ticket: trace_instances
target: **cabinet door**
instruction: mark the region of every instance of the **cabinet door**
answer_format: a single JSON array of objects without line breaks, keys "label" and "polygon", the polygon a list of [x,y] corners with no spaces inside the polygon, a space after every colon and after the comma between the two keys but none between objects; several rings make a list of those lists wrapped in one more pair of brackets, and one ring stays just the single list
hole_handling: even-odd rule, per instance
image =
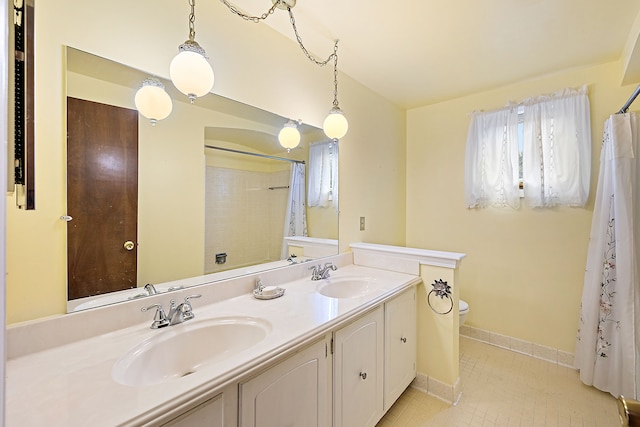
[{"label": "cabinet door", "polygon": [[374,426],[383,414],[383,359],[383,309],[380,307],[375,310],[336,332],[334,338],[334,427],[357,427]]},{"label": "cabinet door", "polygon": [[416,343],[417,339],[416,328],[416,290],[415,286],[385,304],[385,344],[384,407],[385,413],[413,380],[416,375]]},{"label": "cabinet door", "polygon": [[224,403],[223,394],[220,394],[192,409],[175,419],[162,426],[164,427],[226,427],[224,420]]},{"label": "cabinet door", "polygon": [[329,417],[327,375],[327,341],[323,339],[271,368],[258,376],[240,385],[240,427],[324,427],[329,425]]}]

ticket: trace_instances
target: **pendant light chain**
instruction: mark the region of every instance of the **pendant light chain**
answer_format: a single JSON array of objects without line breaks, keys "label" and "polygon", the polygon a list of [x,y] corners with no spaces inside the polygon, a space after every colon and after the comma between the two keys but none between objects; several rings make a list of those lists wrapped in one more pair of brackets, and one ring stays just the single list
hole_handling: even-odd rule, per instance
[{"label": "pendant light chain", "polygon": [[[303,42],[298,30],[294,16],[291,7],[287,5],[287,10],[289,14],[291,24],[293,28],[298,44],[306,57],[317,65],[322,67],[326,65],[333,59],[334,65],[334,95],[333,106],[338,109],[338,98],[337,65],[338,58],[337,55],[338,44],[339,40],[336,40],[334,46],[334,52],[324,61],[319,60],[309,53]],[[245,20],[257,23],[268,18],[269,16],[273,14],[276,8],[284,2],[278,1],[274,2],[271,8],[260,16],[255,16],[247,15],[227,0],[220,0],[231,12],[239,16]],[[190,17],[190,30],[193,31],[192,21],[193,15],[193,2],[196,0],[190,0],[190,4],[192,4],[192,14]]]},{"label": "pendant light chain", "polygon": [[189,15],[189,40],[194,42],[195,38],[195,0],[189,0],[189,4],[191,8],[191,11]]},{"label": "pendant light chain", "polygon": [[244,13],[235,6],[230,3],[226,0],[220,0],[231,12],[239,16],[245,20],[250,21],[254,23],[258,23],[262,20],[265,20],[269,15],[273,14],[276,8],[279,4],[278,2],[274,3],[272,7],[268,11],[264,13],[260,16],[251,16]]},{"label": "pendant light chain", "polygon": [[289,14],[291,24],[293,28],[296,40],[305,56],[312,62],[321,67],[326,65],[333,60],[333,77],[334,81],[333,102],[332,108],[324,122],[323,127],[326,135],[330,138],[336,141],[344,136],[348,129],[348,123],[344,115],[339,106],[338,97],[338,44],[339,40],[335,40],[333,52],[328,56],[326,60],[319,60],[308,51],[304,44],[297,27],[295,18],[292,11],[292,7],[296,4],[296,0],[270,0],[274,3],[271,8],[260,16],[251,16],[246,14],[230,3],[229,0],[220,0],[231,12],[241,17],[245,20],[258,23],[272,15],[277,7],[284,10],[286,8]]},{"label": "pendant light chain", "polygon": [[290,7],[287,8],[289,14],[291,23],[295,33],[296,39],[300,47],[307,58],[316,64],[322,67],[326,65],[332,59],[337,60],[337,39],[334,48],[334,53],[329,56],[326,60],[320,61],[310,54],[304,45],[301,37],[298,31],[293,13]]},{"label": "pendant light chain", "polygon": [[337,72],[338,57],[337,53],[339,40],[336,40],[334,46],[334,54],[332,55],[334,60],[334,68],[333,72],[334,76],[334,97],[333,104],[334,108],[339,109],[338,96],[338,70]]},{"label": "pendant light chain", "polygon": [[301,37],[298,31],[295,19],[292,11],[290,7],[287,8],[289,14],[291,23],[298,43],[301,49],[307,58],[319,66],[323,67],[329,63],[333,58],[334,68],[333,72],[334,76],[334,94],[333,107],[339,109],[338,96],[338,82],[337,77],[338,73],[337,71],[338,55],[337,53],[339,40],[335,40],[333,53],[324,61],[320,61],[310,54],[304,45]]}]

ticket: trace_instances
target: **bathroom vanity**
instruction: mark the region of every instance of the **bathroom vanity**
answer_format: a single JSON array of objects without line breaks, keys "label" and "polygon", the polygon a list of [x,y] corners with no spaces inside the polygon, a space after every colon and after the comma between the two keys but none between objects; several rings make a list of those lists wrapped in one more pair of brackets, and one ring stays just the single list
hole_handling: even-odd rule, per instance
[{"label": "bathroom vanity", "polygon": [[[330,258],[339,268],[326,279],[311,281],[307,263],[160,295],[8,328],[9,356],[7,363],[7,425],[50,426],[285,426],[373,426],[416,376],[416,285],[422,280],[416,275],[354,265],[350,253]],[[153,310],[141,313],[141,307],[161,303],[167,309],[170,297],[179,300],[196,293],[203,296],[191,301],[196,318],[177,325],[152,330]],[[258,278],[265,284],[286,288],[283,297],[267,300],[255,299],[252,291]]]}]

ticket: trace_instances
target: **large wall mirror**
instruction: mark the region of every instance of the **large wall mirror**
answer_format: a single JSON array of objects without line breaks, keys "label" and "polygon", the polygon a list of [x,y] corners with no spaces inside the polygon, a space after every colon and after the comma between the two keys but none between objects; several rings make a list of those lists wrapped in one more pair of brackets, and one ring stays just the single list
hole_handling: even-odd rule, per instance
[{"label": "large wall mirror", "polygon": [[[164,82],[174,104],[170,116],[154,125],[134,110],[134,93],[148,74],[116,62],[68,47],[66,80],[67,130],[67,214],[61,218],[67,221],[68,269],[68,310],[73,311],[146,296],[153,292],[168,292],[177,288],[204,283],[318,258],[338,253],[338,184],[337,169],[338,147],[317,128],[300,124],[301,144],[289,152],[278,144],[278,132],[289,119],[212,94],[197,99],[194,106],[168,82]],[[306,232],[288,236],[292,215],[288,209],[292,199],[305,198]],[[113,202],[106,198],[113,191],[104,186],[108,180],[117,187],[123,187],[126,174],[136,190],[125,194],[125,202]],[[122,127],[128,130],[135,148],[120,154],[111,142],[124,140]],[[127,119],[111,118],[113,109],[134,115],[132,125],[114,125]],[[115,289],[103,284],[99,269],[105,268],[117,283]],[[115,257],[115,266],[129,262],[129,267],[119,269],[106,264],[109,257]],[[122,220],[116,207],[128,214],[130,219]],[[300,169],[304,172],[303,181],[299,180]],[[114,223],[114,229],[107,228],[109,221]]]}]

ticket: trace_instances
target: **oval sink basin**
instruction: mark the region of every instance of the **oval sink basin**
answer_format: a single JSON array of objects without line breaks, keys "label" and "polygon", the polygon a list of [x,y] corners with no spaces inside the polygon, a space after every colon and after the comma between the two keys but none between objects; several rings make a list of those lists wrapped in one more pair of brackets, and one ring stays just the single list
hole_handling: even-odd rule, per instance
[{"label": "oval sink basin", "polygon": [[131,386],[143,386],[156,384],[195,373],[203,366],[229,358],[261,342],[270,332],[270,323],[260,319],[240,317],[228,317],[196,321],[192,321],[160,330],[157,335],[137,345],[130,350],[115,363],[112,372],[113,379],[121,384]]},{"label": "oval sink basin", "polygon": [[351,298],[364,295],[375,289],[372,279],[368,278],[354,277],[341,277],[339,278],[334,278],[324,279],[318,286],[317,291],[322,295],[332,298]]}]

